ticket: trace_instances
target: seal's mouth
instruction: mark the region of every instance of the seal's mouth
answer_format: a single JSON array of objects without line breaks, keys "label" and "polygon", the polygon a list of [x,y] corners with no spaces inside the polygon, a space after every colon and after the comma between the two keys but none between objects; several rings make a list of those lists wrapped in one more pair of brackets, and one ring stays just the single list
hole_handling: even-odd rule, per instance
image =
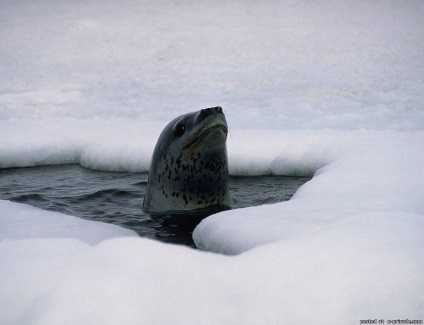
[{"label": "seal's mouth", "polygon": [[226,139],[226,137],[228,133],[228,127],[224,124],[217,124],[203,130],[200,134],[195,136],[192,140],[183,147],[183,149],[185,149],[196,146],[198,144],[204,139],[208,137],[211,133],[219,131],[223,132]]}]

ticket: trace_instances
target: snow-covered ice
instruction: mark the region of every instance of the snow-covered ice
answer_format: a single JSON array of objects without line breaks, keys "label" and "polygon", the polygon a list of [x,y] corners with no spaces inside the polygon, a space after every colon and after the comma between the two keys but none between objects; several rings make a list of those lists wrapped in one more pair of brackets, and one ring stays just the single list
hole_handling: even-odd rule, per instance
[{"label": "snow-covered ice", "polygon": [[289,202],[223,212],[205,219],[194,231],[194,240],[201,249],[233,256],[195,250],[139,238],[133,232],[113,226],[0,200],[0,323],[9,324],[265,324],[358,324],[361,319],[424,319],[424,203],[424,7],[421,0],[300,1],[134,1],[21,1],[0,3],[0,168],[69,163],[77,163],[92,169],[119,171],[147,171],[155,142],[161,130],[174,116],[206,107],[222,105],[231,131],[227,142],[231,175],[314,175]]},{"label": "snow-covered ice", "polygon": [[1,228],[0,241],[13,240],[30,239],[35,238],[39,239],[56,238],[75,238],[88,244],[95,245],[105,240],[119,236],[137,236],[136,232],[110,224],[85,220],[62,214],[55,212],[46,211],[33,207],[7,201],[0,200],[0,208],[1,212],[0,221]]},{"label": "snow-covered ice", "polygon": [[[300,174],[312,170],[314,166],[319,167],[312,180],[303,185],[289,202],[225,212],[210,217],[202,222],[195,230],[194,237],[197,246],[206,249],[230,254],[239,253],[260,244],[320,233],[329,226],[345,223],[345,218],[353,219],[371,211],[382,214],[387,214],[387,224],[391,219],[390,214],[400,212],[424,215],[423,193],[424,175],[421,171],[424,159],[424,132],[419,132],[365,131],[363,132],[332,132],[331,142],[315,131],[316,139],[321,145],[313,145],[315,150],[309,150],[308,165],[302,169],[302,163],[297,163],[297,159],[285,152],[281,157],[277,156],[270,164],[269,171]],[[364,224],[360,233],[368,235],[370,239],[385,229],[373,224],[374,220],[370,218],[370,225]],[[407,220],[411,231],[417,227],[423,231],[424,222],[414,222]],[[338,148],[334,138],[347,144]],[[325,161],[322,156],[333,157],[332,161]],[[294,169],[300,164],[300,171]],[[307,135],[301,139],[308,139]]]}]

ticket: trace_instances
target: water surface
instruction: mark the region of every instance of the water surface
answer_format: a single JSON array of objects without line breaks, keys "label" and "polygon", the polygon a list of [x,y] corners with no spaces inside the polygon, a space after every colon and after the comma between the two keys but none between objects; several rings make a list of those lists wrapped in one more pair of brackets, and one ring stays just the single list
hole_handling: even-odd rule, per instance
[{"label": "water surface", "polygon": [[[47,210],[56,211],[86,219],[110,223],[134,230],[141,236],[152,238],[162,241],[194,246],[191,235],[195,227],[205,216],[150,216],[142,211],[142,204],[147,182],[148,173],[124,173],[95,171],[84,168],[78,165],[60,165],[25,168],[0,169],[0,198],[32,205]],[[234,202],[232,209],[273,203],[289,200],[298,188],[311,178],[299,177],[273,176],[258,176],[254,177],[230,177],[229,184],[231,195]]]}]

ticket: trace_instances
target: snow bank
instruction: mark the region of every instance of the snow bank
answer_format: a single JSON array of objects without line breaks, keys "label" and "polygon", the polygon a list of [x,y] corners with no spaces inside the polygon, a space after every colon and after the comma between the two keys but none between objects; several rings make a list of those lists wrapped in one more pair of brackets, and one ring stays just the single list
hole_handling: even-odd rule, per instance
[{"label": "snow bank", "polygon": [[65,119],[54,119],[36,120],[20,119],[16,120],[0,121],[0,130],[2,136],[0,140],[0,168],[23,167],[54,164],[78,163],[87,168],[109,171],[118,171],[141,172],[149,170],[150,159],[156,140],[165,124],[134,121],[127,119],[75,119],[67,118]]},{"label": "snow bank", "polygon": [[59,238],[77,238],[81,241],[90,245],[94,245],[104,240],[118,236],[138,236],[134,231],[116,226],[111,224],[90,221],[59,213],[41,210],[37,208],[21,204],[0,200],[0,241],[16,240],[36,238],[38,239]]},{"label": "snow bank", "polygon": [[[318,170],[313,179],[302,186],[290,201],[271,205],[228,211],[214,215],[202,221],[195,230],[193,235],[196,245],[203,249],[230,254],[239,253],[261,244],[303,236],[320,231],[324,228],[348,218],[355,218],[355,215],[367,212],[389,213],[396,212],[424,214],[424,176],[421,171],[424,158],[424,133],[374,132],[363,132],[362,136],[358,134],[353,141],[340,152],[336,160]],[[370,238],[380,230],[369,226],[366,231]],[[411,230],[422,224],[410,223]]]},{"label": "snow bank", "polygon": [[[101,119],[89,120],[67,119],[36,120],[32,121],[24,119],[9,121],[0,121],[1,136],[0,143],[0,168],[23,167],[53,164],[78,163],[87,168],[110,171],[145,172],[149,169],[151,156],[159,134],[167,123],[157,123],[121,118],[119,119]],[[286,175],[311,176],[317,169],[334,160],[341,150],[351,142],[353,132],[328,130],[318,131],[284,131],[235,129],[230,130],[228,144],[230,175]]]},{"label": "snow bank", "polygon": [[[410,223],[420,222],[422,216],[392,213],[392,214],[365,214],[329,227],[314,235],[260,247],[236,257],[213,255],[139,238],[119,238],[107,240],[94,247],[67,239],[5,241],[0,243],[1,300],[0,317],[6,324],[145,324],[197,324],[240,324],[280,323],[353,324],[370,317],[396,318],[405,314],[410,320],[422,317],[423,254],[414,248],[423,244],[422,226],[411,230]],[[370,239],[368,235],[368,225],[381,231]]]}]

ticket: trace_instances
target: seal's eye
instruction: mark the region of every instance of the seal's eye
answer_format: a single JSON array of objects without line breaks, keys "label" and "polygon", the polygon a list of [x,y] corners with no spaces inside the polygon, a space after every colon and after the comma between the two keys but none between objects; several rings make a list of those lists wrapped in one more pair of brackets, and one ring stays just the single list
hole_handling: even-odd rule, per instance
[{"label": "seal's eye", "polygon": [[174,135],[178,137],[181,137],[185,132],[185,126],[182,124],[178,123],[174,128]]}]

